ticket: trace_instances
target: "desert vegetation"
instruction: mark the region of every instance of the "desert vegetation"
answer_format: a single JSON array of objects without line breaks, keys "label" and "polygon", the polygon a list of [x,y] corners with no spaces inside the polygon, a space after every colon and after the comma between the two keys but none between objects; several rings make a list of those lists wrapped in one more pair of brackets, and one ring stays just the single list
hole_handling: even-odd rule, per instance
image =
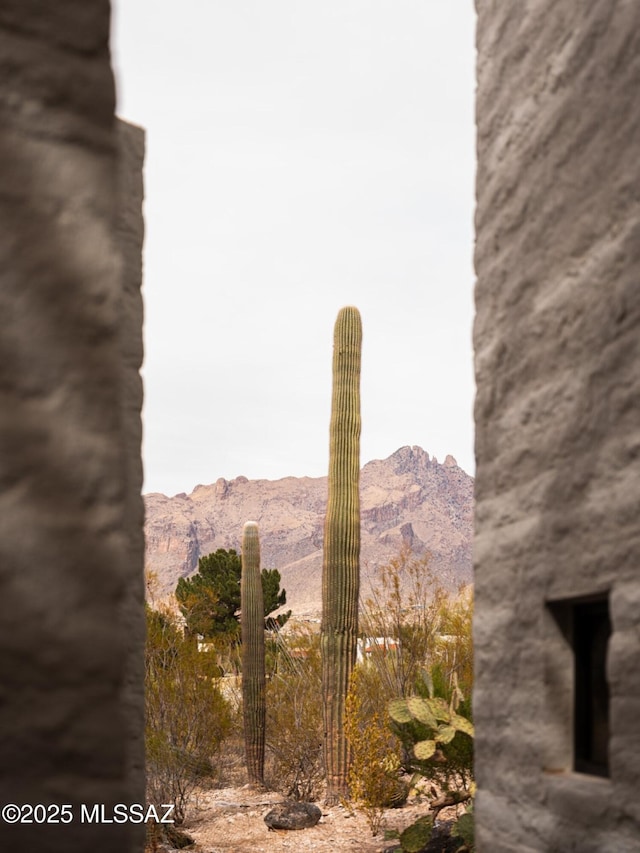
[{"label": "desert vegetation", "polygon": [[[340,805],[364,815],[372,835],[382,835],[389,810],[421,796],[425,813],[418,824],[397,838],[403,851],[420,850],[429,838],[435,817],[446,806],[460,804],[461,812],[473,797],[473,748],[470,698],[473,676],[471,635],[472,593],[468,587],[447,593],[430,569],[428,557],[405,550],[378,571],[376,581],[362,598],[359,617],[358,659],[351,673],[345,704],[344,736],[348,746],[347,788]],[[197,801],[196,792],[222,785],[240,787],[257,777],[246,761],[241,681],[242,663],[247,658],[235,626],[228,633],[212,631],[203,642],[174,613],[149,610],[146,664],[148,793],[150,801],[174,802],[179,821]],[[322,801],[327,789],[323,742],[321,637],[318,626],[293,620],[280,629],[274,621],[264,627],[266,671],[264,785],[280,792],[284,800]],[[469,818],[461,815],[459,835],[470,840]],[[227,573],[227,561],[218,557],[221,574]]]},{"label": "desert vegetation", "polygon": [[[334,331],[333,376],[327,511],[324,532],[322,584],[322,620],[318,634],[295,625],[281,609],[287,601],[277,570],[261,571],[257,523],[244,524],[241,555],[221,549],[200,559],[196,575],[179,581],[175,594],[185,630],[167,613],[148,611],[147,676],[147,740],[149,797],[174,803],[181,822],[195,787],[214,784],[225,766],[238,768],[237,755],[244,757],[242,781],[261,791],[268,785],[297,803],[294,812],[321,815],[319,808],[299,804],[323,797],[325,805],[363,814],[373,837],[384,831],[386,810],[401,807],[413,791],[431,795],[424,815],[396,835],[402,852],[417,853],[429,843],[436,816],[445,808],[469,803],[473,797],[471,609],[471,591],[447,592],[430,569],[428,557],[405,550],[380,569],[368,592],[361,596],[359,479],[361,324],[359,311],[350,305],[339,312]],[[457,825],[459,850],[471,849],[471,816],[466,814]]]},{"label": "desert vegetation", "polygon": [[147,635],[145,661],[146,718],[145,727],[148,801],[152,803],[173,803],[176,823],[182,823],[192,794],[201,780],[211,777],[215,760],[232,727],[232,707],[220,691],[220,669],[214,651],[199,651],[197,645],[186,635],[171,611],[159,611],[146,607]]},{"label": "desert vegetation", "polygon": [[430,570],[428,557],[415,555],[405,548],[390,563],[379,569],[377,582],[361,607],[361,658],[353,673],[347,704],[347,732],[351,744],[350,795],[355,807],[365,810],[371,830],[375,833],[383,826],[383,810],[403,803],[412,789],[428,792],[431,806],[421,826],[431,826],[440,809],[473,799],[473,726],[471,720],[471,696],[473,673],[471,622],[473,601],[471,589],[464,587],[448,593]]}]

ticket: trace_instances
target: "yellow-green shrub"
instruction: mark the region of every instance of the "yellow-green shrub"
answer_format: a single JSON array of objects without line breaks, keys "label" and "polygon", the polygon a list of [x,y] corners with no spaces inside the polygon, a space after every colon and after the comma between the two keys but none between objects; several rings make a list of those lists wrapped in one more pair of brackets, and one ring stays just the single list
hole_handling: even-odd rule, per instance
[{"label": "yellow-green shrub", "polygon": [[364,812],[373,835],[377,834],[382,824],[384,809],[401,805],[406,799],[409,787],[399,779],[400,759],[400,742],[390,729],[390,719],[377,670],[366,664],[360,664],[353,670],[346,702],[346,716],[345,727],[351,755],[348,780],[350,798],[358,808]]}]

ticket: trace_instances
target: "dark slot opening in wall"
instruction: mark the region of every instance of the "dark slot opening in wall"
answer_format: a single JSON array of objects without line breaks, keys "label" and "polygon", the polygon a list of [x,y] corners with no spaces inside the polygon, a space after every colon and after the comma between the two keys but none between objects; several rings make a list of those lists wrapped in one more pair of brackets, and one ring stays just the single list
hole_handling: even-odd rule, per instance
[{"label": "dark slot opening in wall", "polygon": [[575,666],[574,739],[574,769],[579,772],[608,777],[609,711],[609,691],[606,676],[606,664],[607,646],[611,631],[608,598],[572,604],[573,643]]},{"label": "dark slot opening in wall", "polygon": [[611,630],[608,592],[595,595],[547,602],[548,611],[554,619],[547,624],[545,639],[545,703],[546,725],[544,767],[551,772],[571,771],[602,776],[609,776],[608,752],[610,735],[609,720],[609,688],[606,676],[606,657]]}]

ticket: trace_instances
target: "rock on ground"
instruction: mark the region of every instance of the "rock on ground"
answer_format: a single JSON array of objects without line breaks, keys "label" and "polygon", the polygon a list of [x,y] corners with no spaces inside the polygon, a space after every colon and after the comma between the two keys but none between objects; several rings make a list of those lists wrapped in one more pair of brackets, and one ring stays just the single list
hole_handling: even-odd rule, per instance
[{"label": "rock on ground", "polygon": [[270,829],[293,830],[300,830],[315,826],[319,821],[322,815],[321,809],[312,803],[304,802],[288,802],[275,806],[263,819]]}]

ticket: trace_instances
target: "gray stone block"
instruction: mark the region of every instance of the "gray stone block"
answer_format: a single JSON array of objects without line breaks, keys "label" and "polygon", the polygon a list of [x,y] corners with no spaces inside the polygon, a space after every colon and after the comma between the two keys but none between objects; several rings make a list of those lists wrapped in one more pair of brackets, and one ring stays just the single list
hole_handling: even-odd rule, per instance
[{"label": "gray stone block", "polygon": [[[75,818],[70,824],[0,824],[0,846],[13,852],[90,850],[100,853],[141,850],[141,827],[80,822],[80,804],[144,801],[141,662],[143,649],[140,430],[141,385],[139,379],[141,323],[139,270],[127,273],[117,240],[119,156],[113,109],[115,95],[109,59],[109,4],[103,0],[62,0],[54,4],[23,0],[3,4],[0,13],[0,213],[3,225],[0,241],[0,312],[4,320],[0,346],[0,712],[0,802],[70,806]],[[123,274],[129,292],[127,343],[122,342]],[[130,247],[130,258],[140,251],[140,239]],[[140,219],[141,194],[127,204],[137,206]],[[132,165],[139,185],[141,160]]]}]

